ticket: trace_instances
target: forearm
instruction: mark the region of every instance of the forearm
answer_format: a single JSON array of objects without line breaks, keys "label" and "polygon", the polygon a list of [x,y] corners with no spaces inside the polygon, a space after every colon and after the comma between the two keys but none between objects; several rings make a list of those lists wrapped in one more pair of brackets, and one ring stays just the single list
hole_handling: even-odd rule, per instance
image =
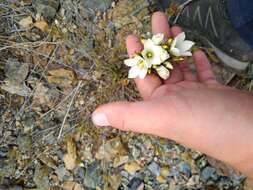
[{"label": "forearm", "polygon": [[[236,91],[226,92],[220,97],[220,102],[224,102],[219,105],[213,105],[213,108],[209,108],[209,113],[205,114],[209,119],[210,123],[205,121],[206,125],[210,125],[206,129],[206,138],[205,142],[200,143],[200,147],[201,146],[209,147],[202,144],[205,143],[209,143],[210,145],[208,151],[215,157],[231,165],[249,177],[253,178],[253,167],[252,163],[253,159],[253,97],[251,94],[234,90]],[[216,123],[211,122],[216,120]],[[216,129],[214,132],[214,128]]]}]

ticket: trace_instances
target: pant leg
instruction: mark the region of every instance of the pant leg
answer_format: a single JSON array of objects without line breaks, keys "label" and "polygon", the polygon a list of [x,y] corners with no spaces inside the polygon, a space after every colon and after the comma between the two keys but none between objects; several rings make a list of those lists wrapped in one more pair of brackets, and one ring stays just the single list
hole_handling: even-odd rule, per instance
[{"label": "pant leg", "polygon": [[228,0],[228,10],[230,17],[231,21],[233,25],[237,30],[241,36],[251,47],[253,50],[253,0]]},{"label": "pant leg", "polygon": [[242,38],[244,39],[244,41],[248,43],[253,50],[253,21],[250,22],[241,27],[237,28],[237,30]]}]

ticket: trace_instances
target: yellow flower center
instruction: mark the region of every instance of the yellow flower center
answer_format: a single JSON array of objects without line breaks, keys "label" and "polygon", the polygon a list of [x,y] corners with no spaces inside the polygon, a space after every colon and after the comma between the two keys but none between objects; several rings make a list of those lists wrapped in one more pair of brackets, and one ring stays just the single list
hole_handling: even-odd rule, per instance
[{"label": "yellow flower center", "polygon": [[145,64],[144,60],[142,60],[138,62],[137,66],[141,69],[143,69],[145,65]]},{"label": "yellow flower center", "polygon": [[169,46],[172,44],[173,40],[172,38],[169,38],[167,42]]},{"label": "yellow flower center", "polygon": [[166,50],[169,50],[169,46],[166,44],[161,46],[163,47],[162,48]]},{"label": "yellow flower center", "polygon": [[153,57],[153,53],[150,51],[149,50],[146,54],[146,56],[149,60],[150,59]]}]

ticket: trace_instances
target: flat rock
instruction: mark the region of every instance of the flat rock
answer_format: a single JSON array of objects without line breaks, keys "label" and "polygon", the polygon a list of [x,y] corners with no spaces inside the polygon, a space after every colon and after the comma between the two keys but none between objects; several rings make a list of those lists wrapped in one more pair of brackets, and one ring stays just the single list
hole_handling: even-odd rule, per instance
[{"label": "flat rock", "polygon": [[152,162],[148,167],[148,168],[151,172],[153,175],[158,176],[160,175],[160,167],[156,162]]},{"label": "flat rock", "polygon": [[29,70],[29,65],[26,63],[18,61],[17,59],[9,58],[6,63],[5,68],[5,75],[8,79],[10,81],[14,83],[19,83],[23,82],[26,78],[28,74]]},{"label": "flat rock", "polygon": [[36,10],[36,12],[42,15],[44,19],[46,19],[48,21],[52,21],[52,20],[55,16],[58,10],[60,5],[60,1],[58,0],[33,0],[33,5]]},{"label": "flat rock", "polygon": [[47,190],[49,187],[48,169],[46,166],[37,166],[35,170],[34,176],[33,179],[38,188],[42,190]]},{"label": "flat rock", "polygon": [[91,0],[93,1],[89,0],[82,0],[82,2],[85,7],[86,8],[96,10],[103,11],[103,12],[107,10],[110,6],[112,4],[113,0]]},{"label": "flat rock", "polygon": [[83,183],[86,187],[94,189],[99,186],[101,181],[101,177],[100,172],[101,174],[101,168],[98,162],[95,162],[93,163],[87,168],[84,179]]},{"label": "flat rock", "polygon": [[216,181],[218,179],[218,175],[217,174],[216,169],[208,166],[209,167],[204,168],[201,173],[201,179],[205,182],[210,181],[208,180]]}]

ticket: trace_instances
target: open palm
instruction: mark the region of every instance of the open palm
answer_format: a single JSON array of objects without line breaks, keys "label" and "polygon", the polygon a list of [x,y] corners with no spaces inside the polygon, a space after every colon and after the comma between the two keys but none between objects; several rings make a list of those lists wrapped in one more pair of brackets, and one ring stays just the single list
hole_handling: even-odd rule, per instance
[{"label": "open palm", "polygon": [[[132,102],[115,102],[100,106],[93,114],[93,122],[98,126],[111,126],[126,131],[131,131],[150,134],[172,139],[182,144],[203,152],[218,159],[228,163],[247,174],[253,177],[253,166],[250,165],[253,158],[253,144],[252,140],[253,132],[253,128],[251,123],[253,119],[253,98],[251,94],[223,86],[216,81],[207,57],[202,51],[198,51],[193,54],[193,58],[197,72],[195,76],[191,71],[187,60],[179,64],[174,64],[174,68],[169,79],[164,81],[154,74],[148,76],[144,79],[134,79],[137,87],[144,101]],[[177,27],[169,28],[166,15],[160,12],[156,12],[152,18],[152,31],[154,34],[163,33],[167,38],[171,36],[175,37],[181,32],[181,28]],[[143,48],[139,39],[135,36],[129,36],[126,41],[129,57],[133,56],[136,52],[140,52]],[[233,152],[237,152],[236,156]],[[248,147],[246,149],[241,147]]]}]

